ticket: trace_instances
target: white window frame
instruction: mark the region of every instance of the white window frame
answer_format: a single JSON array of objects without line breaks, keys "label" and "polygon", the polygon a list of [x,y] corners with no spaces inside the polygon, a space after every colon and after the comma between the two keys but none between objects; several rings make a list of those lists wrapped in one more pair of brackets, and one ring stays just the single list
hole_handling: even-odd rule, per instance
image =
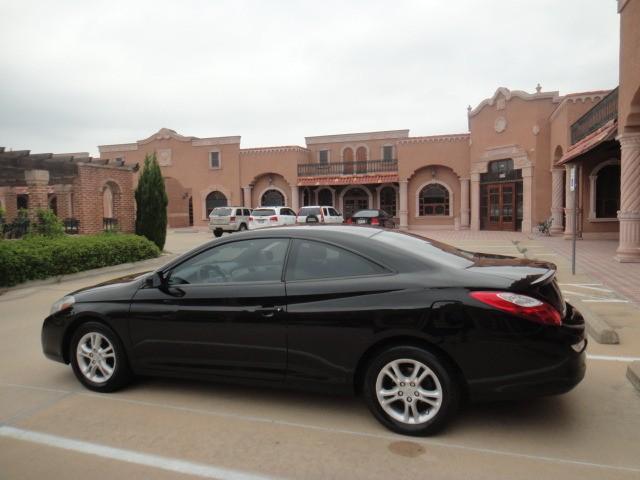
[{"label": "white window frame", "polygon": [[327,152],[327,160],[326,164],[332,163],[331,162],[331,150],[329,149],[320,149],[322,150],[318,150],[318,164],[326,165],[321,162],[321,152]]},{"label": "white window frame", "polygon": [[[449,185],[442,181],[436,180],[431,180],[420,185],[417,189],[415,195],[415,218],[450,218],[454,217],[454,194],[453,190]],[[448,191],[449,195],[449,215],[420,215],[419,203],[420,201],[420,193],[424,188],[431,184],[437,184],[441,185]]]},{"label": "white window frame", "polygon": [[395,159],[396,153],[396,149],[394,144],[390,144],[389,143],[382,145],[380,148],[380,160],[385,160],[384,153],[384,149],[387,147],[391,147],[391,157],[388,161],[392,161]]}]

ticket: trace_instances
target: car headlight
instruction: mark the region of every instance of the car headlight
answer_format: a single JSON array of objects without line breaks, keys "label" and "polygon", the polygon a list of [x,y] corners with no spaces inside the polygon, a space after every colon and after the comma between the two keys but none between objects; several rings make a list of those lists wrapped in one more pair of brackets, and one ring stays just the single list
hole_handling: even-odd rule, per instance
[{"label": "car headlight", "polygon": [[65,296],[54,303],[51,308],[50,315],[60,312],[69,308],[75,303],[75,298],[72,296]]}]

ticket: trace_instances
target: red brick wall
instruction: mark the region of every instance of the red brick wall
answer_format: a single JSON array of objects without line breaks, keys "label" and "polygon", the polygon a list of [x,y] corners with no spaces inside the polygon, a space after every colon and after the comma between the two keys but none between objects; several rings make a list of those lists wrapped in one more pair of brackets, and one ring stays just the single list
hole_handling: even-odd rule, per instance
[{"label": "red brick wall", "polygon": [[133,185],[133,174],[130,170],[89,164],[78,164],[78,176],[74,179],[73,190],[73,209],[74,217],[80,221],[80,233],[85,234],[103,232],[103,192],[105,187],[108,183],[113,190],[114,217],[118,222],[118,228],[119,232],[132,233],[135,228],[135,205]]}]

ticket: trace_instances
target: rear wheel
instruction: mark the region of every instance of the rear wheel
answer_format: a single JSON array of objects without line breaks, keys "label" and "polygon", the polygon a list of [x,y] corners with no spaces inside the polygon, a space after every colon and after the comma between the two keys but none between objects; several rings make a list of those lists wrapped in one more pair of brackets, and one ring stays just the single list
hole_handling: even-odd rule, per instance
[{"label": "rear wheel", "polygon": [[247,228],[245,224],[241,224],[239,227],[239,231],[243,231],[247,230]]},{"label": "rear wheel", "polygon": [[89,389],[100,392],[110,392],[121,388],[130,382],[132,376],[122,343],[116,334],[104,324],[96,322],[88,322],[83,324],[75,331],[71,340],[69,356],[74,373],[80,382]]},{"label": "rear wheel", "polygon": [[221,229],[217,229],[216,231],[215,229],[213,233],[216,238],[217,238],[222,236],[223,232]]},{"label": "rear wheel", "polygon": [[456,412],[460,401],[460,391],[450,367],[441,359],[427,350],[412,346],[396,346],[384,351],[372,360],[366,372],[364,382],[364,396],[369,408],[377,419],[390,430],[407,435],[421,436],[432,434],[443,428]]}]

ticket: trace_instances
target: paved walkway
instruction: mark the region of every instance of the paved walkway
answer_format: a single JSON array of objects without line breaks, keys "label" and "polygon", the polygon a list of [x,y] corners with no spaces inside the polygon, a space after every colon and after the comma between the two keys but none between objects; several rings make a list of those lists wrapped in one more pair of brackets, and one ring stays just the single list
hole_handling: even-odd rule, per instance
[{"label": "paved walkway", "polygon": [[[586,273],[630,300],[640,307],[640,263],[620,263],[614,260],[615,252],[618,245],[618,240],[578,240],[576,248],[576,270]],[[571,241],[565,240],[561,237],[538,237],[537,239],[567,259],[571,260]]]}]

